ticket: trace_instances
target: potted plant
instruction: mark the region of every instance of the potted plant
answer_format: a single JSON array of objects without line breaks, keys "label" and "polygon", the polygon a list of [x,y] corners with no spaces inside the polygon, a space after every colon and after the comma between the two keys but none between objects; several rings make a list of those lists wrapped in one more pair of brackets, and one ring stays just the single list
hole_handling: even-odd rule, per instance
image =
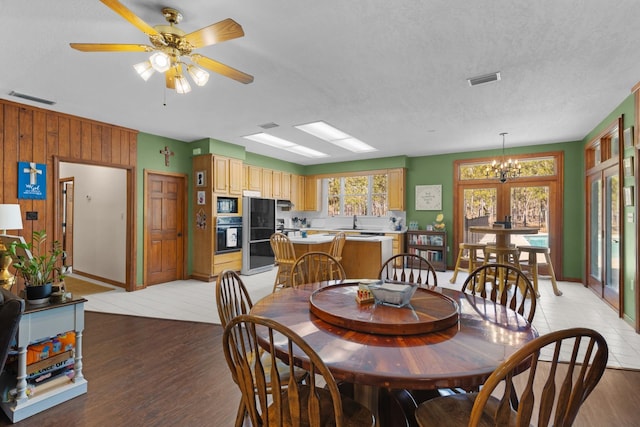
[{"label": "potted plant", "polygon": [[18,261],[13,264],[16,269],[18,275],[24,279],[26,300],[42,300],[49,297],[52,291],[52,284],[56,281],[60,281],[64,278],[63,269],[61,265],[61,259],[64,254],[60,242],[54,241],[48,250],[46,245],[47,237],[46,231],[34,231],[32,237],[32,242],[26,243],[14,241],[10,246],[9,251],[13,259]]}]

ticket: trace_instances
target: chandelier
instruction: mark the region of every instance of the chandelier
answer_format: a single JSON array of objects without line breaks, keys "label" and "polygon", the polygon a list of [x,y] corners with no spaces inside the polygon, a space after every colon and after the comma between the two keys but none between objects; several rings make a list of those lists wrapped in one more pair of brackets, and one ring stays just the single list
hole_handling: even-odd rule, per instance
[{"label": "chandelier", "polygon": [[518,160],[513,160],[510,158],[505,161],[505,136],[509,133],[503,132],[499,134],[502,136],[502,155],[500,160],[493,160],[491,165],[487,165],[485,172],[487,177],[496,177],[501,183],[505,183],[510,178],[514,178],[520,175],[521,171],[521,166],[518,162]]}]

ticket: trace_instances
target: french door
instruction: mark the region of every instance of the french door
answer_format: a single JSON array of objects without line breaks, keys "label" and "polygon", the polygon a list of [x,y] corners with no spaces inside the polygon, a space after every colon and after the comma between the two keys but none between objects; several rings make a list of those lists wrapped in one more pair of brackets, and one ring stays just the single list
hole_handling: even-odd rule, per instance
[{"label": "french door", "polygon": [[588,285],[618,311],[620,307],[620,211],[619,190],[620,182],[618,164],[593,174],[587,177],[588,194],[587,201],[589,218],[588,223],[588,234],[589,234],[587,255]]},{"label": "french door", "polygon": [[[471,233],[468,228],[475,225],[489,225],[496,221],[503,221],[506,215],[511,217],[512,226],[535,227],[539,229],[539,233],[535,235],[512,235],[511,242],[517,245],[528,245],[546,247],[550,248],[552,262],[555,267],[556,272],[562,272],[560,243],[558,238],[559,232],[559,221],[556,217],[558,212],[556,182],[517,181],[502,183],[481,184],[463,184],[459,186],[458,205],[456,209],[458,227],[454,228],[462,231],[460,238],[456,238],[456,242],[476,242],[484,237],[475,233]],[[545,267],[541,266],[541,273],[545,274]]]}]

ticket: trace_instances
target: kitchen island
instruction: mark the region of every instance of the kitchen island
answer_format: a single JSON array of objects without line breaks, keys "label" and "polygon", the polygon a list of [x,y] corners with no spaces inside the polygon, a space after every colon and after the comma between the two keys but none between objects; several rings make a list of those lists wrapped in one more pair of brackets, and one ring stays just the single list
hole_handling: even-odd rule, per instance
[{"label": "kitchen island", "polygon": [[[392,257],[392,237],[376,235],[347,235],[342,254],[342,259],[341,263],[348,278],[377,278],[378,274],[383,262]],[[289,237],[294,246],[296,258],[308,252],[317,251],[328,252],[329,248],[334,237],[332,234],[310,234],[306,238],[300,237]]]}]

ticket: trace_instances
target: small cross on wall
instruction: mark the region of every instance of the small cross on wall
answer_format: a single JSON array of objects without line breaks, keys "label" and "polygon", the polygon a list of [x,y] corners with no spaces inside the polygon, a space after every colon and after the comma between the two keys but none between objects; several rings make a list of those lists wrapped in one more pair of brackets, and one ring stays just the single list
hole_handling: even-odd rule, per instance
[{"label": "small cross on wall", "polygon": [[165,166],[169,166],[170,164],[170,156],[174,156],[174,152],[169,150],[168,146],[165,146],[163,150],[160,150],[160,154],[163,154],[165,157]]}]

